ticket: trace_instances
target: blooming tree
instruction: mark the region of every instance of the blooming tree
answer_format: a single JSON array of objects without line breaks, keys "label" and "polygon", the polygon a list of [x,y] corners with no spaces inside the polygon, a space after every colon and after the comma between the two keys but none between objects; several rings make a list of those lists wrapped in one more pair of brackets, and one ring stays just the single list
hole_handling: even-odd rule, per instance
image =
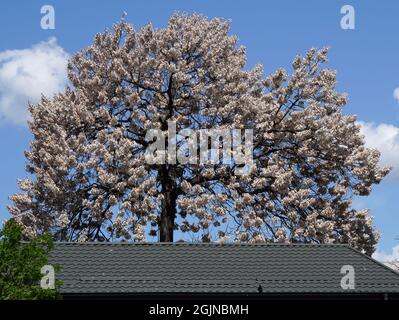
[{"label": "blooming tree", "polygon": [[[326,60],[327,49],[311,49],[303,56],[298,55],[293,62],[291,76],[282,68],[265,78],[260,65],[249,71],[245,69],[246,56],[245,49],[237,45],[237,37],[229,35],[229,23],[220,19],[208,20],[201,15],[174,14],[164,29],[155,29],[149,24],[138,30],[124,21],[117,23],[112,30],[97,34],[92,45],[76,54],[69,63],[68,72],[71,85],[66,91],[30,107],[32,118],[30,125],[34,138],[26,154],[28,171],[34,178],[19,181],[21,192],[11,197],[13,204],[9,209],[14,218],[24,226],[27,238],[43,232],[51,232],[57,240],[87,241],[126,240],[143,241],[159,235],[159,241],[173,241],[174,231],[200,241],[220,241],[334,243],[348,243],[371,254],[378,238],[367,210],[354,211],[351,201],[354,195],[368,195],[373,184],[378,183],[390,170],[378,166],[379,152],[366,148],[354,116],[343,115],[342,108],[346,102],[346,96],[335,91],[336,73],[321,66]],[[145,153],[151,142],[145,137],[148,129],[158,129],[166,132],[172,120],[178,131],[185,129],[253,129],[253,164],[244,175],[237,175],[236,170],[240,165],[234,161],[201,164],[194,161],[187,163],[147,163]]]}]

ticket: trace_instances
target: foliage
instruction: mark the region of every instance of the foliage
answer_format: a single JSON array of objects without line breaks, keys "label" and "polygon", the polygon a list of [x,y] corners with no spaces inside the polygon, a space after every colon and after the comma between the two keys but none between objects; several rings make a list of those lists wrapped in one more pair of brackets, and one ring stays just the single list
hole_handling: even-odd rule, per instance
[{"label": "foliage", "polygon": [[56,290],[44,289],[40,288],[40,281],[43,276],[40,271],[42,267],[48,263],[47,258],[48,253],[54,245],[50,235],[44,235],[33,238],[30,242],[22,243],[22,227],[18,225],[16,221],[11,219],[5,223],[4,227],[0,232],[0,300],[17,300],[27,299],[31,300],[46,299],[54,299],[60,297]]}]

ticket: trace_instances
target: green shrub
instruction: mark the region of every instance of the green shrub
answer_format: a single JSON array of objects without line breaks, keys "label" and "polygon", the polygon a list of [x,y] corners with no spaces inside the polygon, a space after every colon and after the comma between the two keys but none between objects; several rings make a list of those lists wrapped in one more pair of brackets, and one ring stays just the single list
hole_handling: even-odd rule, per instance
[{"label": "green shrub", "polygon": [[[55,281],[55,289],[43,289],[40,285],[40,281],[44,275],[41,272],[41,268],[48,264],[48,254],[53,246],[53,241],[50,235],[42,235],[35,238],[28,242],[22,242],[23,235],[21,226],[12,219],[6,222],[2,230],[0,230],[0,300],[31,300],[54,299],[61,298],[56,289],[60,285],[60,281]],[[58,266],[53,266],[56,272],[59,270]]]}]

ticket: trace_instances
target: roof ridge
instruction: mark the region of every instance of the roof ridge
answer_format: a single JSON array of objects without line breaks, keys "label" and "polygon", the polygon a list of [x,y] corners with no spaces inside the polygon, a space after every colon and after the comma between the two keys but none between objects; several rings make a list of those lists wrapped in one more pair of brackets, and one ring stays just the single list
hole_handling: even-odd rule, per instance
[{"label": "roof ridge", "polygon": [[205,246],[203,247],[212,246],[229,246],[234,247],[247,246],[251,247],[264,246],[275,246],[288,247],[292,246],[303,247],[348,247],[348,244],[336,243],[329,244],[325,243],[320,244],[304,243],[214,243],[180,242],[82,242],[62,241],[58,241],[53,243],[56,245],[88,245],[111,246],[127,245],[134,246]]}]

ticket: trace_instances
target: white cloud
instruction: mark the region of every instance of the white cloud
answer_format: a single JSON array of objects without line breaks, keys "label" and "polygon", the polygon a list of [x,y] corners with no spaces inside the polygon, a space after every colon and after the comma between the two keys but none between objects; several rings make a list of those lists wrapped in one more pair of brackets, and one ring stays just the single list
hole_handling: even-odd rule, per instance
[{"label": "white cloud", "polygon": [[381,152],[381,164],[383,165],[392,166],[393,168],[392,172],[388,175],[387,180],[395,179],[395,180],[399,179],[399,127],[392,125],[383,123],[376,125],[378,124],[363,122],[358,122],[361,126],[361,132],[365,137],[366,146],[371,148],[375,148]]},{"label": "white cloud", "polygon": [[31,48],[19,50],[8,50],[0,52],[0,122],[7,122],[15,124],[24,124],[29,117],[29,113],[27,109],[28,102],[34,103],[39,101],[41,94],[49,96],[64,89],[67,79],[66,67],[69,56],[57,43],[55,38],[51,38],[46,42],[41,42],[32,46]]},{"label": "white cloud", "polygon": [[390,253],[385,253],[387,252],[377,250],[373,255],[373,258],[382,262],[387,262],[397,260],[399,260],[399,244],[392,248],[392,252]]},{"label": "white cloud", "polygon": [[399,245],[397,245],[392,248],[392,252],[390,253],[385,253],[387,252],[377,250],[372,256],[375,259],[396,270],[399,270],[398,268],[399,264]]},{"label": "white cloud", "polygon": [[394,88],[393,95],[393,96],[395,99],[396,100],[399,102],[399,87],[395,89]]}]

